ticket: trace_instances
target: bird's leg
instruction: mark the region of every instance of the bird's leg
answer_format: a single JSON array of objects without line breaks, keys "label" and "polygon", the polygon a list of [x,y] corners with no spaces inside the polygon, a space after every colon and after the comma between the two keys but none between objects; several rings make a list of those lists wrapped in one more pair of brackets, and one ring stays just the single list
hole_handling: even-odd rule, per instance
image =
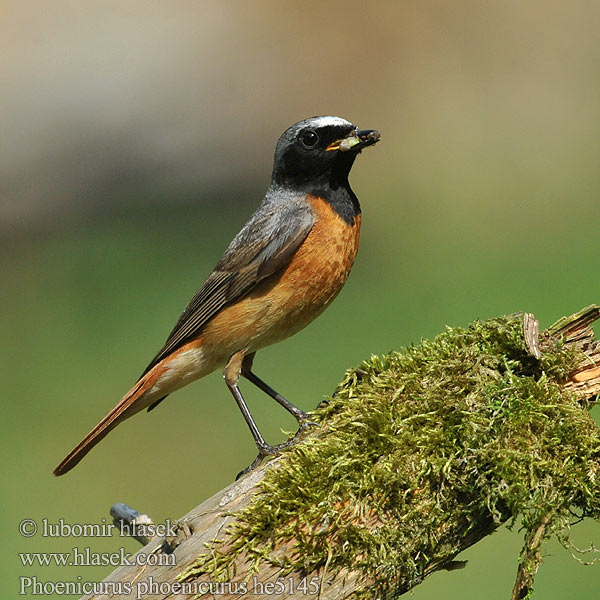
[{"label": "bird's leg", "polygon": [[284,443],[273,446],[267,444],[259,430],[242,395],[237,384],[241,373],[244,354],[242,350],[232,356],[225,367],[224,374],[224,379],[236,402],[251,432],[257,446],[259,453],[254,462],[237,475],[236,479],[257,467],[266,456],[279,454],[280,451],[292,445],[295,441],[296,437],[293,438]]},{"label": "bird's leg", "polygon": [[241,375],[247,379],[256,386],[275,400],[291,414],[296,418],[300,426],[300,431],[311,425],[316,425],[309,420],[309,415],[297,407],[272,388],[265,382],[252,372],[252,366],[255,353],[247,355],[243,357],[241,368]]},{"label": "bird's leg", "polygon": [[260,453],[268,454],[271,447],[266,443],[255,422],[245,401],[239,389],[238,385],[241,369],[242,361],[244,356],[242,350],[232,356],[225,367],[224,374],[224,379],[236,402],[251,432]]}]

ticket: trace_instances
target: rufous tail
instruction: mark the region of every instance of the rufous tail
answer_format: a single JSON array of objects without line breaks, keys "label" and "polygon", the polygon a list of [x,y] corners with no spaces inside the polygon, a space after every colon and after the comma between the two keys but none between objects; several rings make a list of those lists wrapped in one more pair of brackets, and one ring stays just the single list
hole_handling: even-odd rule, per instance
[{"label": "rufous tail", "polygon": [[77,465],[87,453],[121,422],[143,409],[151,403],[152,398],[144,398],[144,394],[151,389],[157,378],[157,374],[153,374],[154,369],[138,381],[135,385],[67,456],[61,462],[52,473],[57,476],[63,475]]}]

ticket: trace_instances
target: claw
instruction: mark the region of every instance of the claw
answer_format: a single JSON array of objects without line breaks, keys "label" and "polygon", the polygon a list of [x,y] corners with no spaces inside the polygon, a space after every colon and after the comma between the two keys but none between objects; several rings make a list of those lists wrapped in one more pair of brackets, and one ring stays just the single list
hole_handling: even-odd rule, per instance
[{"label": "claw", "polygon": [[298,411],[298,413],[294,415],[298,422],[300,426],[299,431],[304,431],[307,427],[312,426],[321,426],[315,422],[310,420],[310,414],[303,411]]},{"label": "claw", "polygon": [[256,458],[252,463],[237,474],[235,478],[235,481],[239,480],[240,478],[253,470],[260,465],[260,464],[265,456],[259,454]]},{"label": "claw", "polygon": [[301,433],[312,426],[321,426],[317,423],[306,420],[301,423],[299,428],[292,438],[280,444],[272,446],[267,444],[259,446],[259,453],[253,462],[247,467],[238,473],[235,478],[236,482],[241,477],[258,467],[267,456],[276,456],[280,454],[282,450],[286,449],[296,444]]}]

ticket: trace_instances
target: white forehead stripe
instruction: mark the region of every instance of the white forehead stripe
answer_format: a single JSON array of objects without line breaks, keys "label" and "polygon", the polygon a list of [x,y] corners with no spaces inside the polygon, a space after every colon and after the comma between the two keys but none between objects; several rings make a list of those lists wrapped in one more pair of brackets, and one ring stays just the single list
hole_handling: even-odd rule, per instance
[{"label": "white forehead stripe", "polygon": [[352,124],[348,121],[339,117],[331,116],[321,116],[310,119],[311,125],[316,127],[339,126],[351,126]]}]

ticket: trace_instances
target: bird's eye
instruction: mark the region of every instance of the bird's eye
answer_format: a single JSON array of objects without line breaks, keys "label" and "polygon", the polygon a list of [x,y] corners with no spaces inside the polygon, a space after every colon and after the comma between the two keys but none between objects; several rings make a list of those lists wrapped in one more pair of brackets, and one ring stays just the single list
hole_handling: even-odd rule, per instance
[{"label": "bird's eye", "polygon": [[313,148],[317,145],[319,141],[319,137],[315,131],[311,130],[306,130],[300,134],[300,140],[302,145],[309,149]]}]

